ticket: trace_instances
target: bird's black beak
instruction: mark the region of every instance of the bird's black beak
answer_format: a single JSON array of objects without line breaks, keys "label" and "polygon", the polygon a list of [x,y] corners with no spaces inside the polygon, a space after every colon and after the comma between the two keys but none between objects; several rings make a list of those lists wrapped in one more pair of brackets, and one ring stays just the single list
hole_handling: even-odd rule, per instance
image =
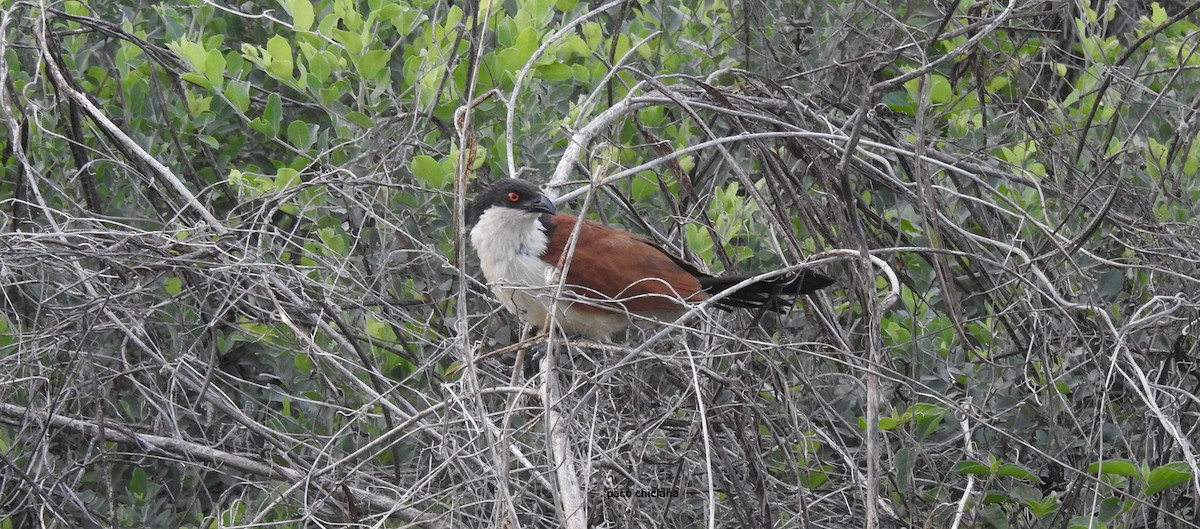
[{"label": "bird's black beak", "polygon": [[537,196],[528,200],[524,207],[528,211],[554,215],[557,211],[557,210],[553,202],[546,196],[539,193]]}]

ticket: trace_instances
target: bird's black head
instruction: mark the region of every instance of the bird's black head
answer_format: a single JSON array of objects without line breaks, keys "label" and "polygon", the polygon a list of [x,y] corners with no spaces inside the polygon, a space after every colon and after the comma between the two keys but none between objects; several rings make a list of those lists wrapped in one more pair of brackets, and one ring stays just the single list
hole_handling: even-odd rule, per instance
[{"label": "bird's black head", "polygon": [[553,214],[557,211],[552,201],[535,186],[529,182],[519,179],[505,178],[495,182],[482,192],[467,206],[466,213],[468,226],[476,223],[485,211],[493,207],[510,208],[538,214]]}]

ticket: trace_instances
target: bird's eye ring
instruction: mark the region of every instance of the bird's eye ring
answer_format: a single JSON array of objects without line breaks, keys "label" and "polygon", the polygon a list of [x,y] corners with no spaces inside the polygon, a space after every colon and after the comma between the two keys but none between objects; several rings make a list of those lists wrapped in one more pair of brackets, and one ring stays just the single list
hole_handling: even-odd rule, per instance
[{"label": "bird's eye ring", "polygon": [[508,193],[507,197],[510,202],[518,202],[520,199],[520,195],[516,192],[512,192]]}]

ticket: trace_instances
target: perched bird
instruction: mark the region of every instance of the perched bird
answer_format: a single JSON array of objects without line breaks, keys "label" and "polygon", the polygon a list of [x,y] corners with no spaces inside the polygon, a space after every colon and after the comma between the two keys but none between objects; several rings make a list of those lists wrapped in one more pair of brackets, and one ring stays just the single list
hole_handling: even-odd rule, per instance
[{"label": "perched bird", "polygon": [[[544,328],[551,305],[556,307],[556,322],[566,332],[601,340],[642,318],[670,322],[686,312],[686,304],[700,302],[739,283],[752,275],[714,277],[699,270],[696,266],[672,254],[650,240],[601,223],[558,212],[552,201],[529,182],[517,179],[502,179],[490,185],[467,206],[467,224],[473,226],[470,233],[471,243],[480,257],[482,270],[503,305],[522,320]],[[791,306],[797,296],[810,294],[833,283],[833,279],[811,270],[757,282],[730,294],[715,304],[722,308],[763,308],[781,313]],[[579,222],[583,223],[569,263],[563,261],[573,232]],[[564,266],[567,270],[563,295],[556,303],[554,298]]]}]

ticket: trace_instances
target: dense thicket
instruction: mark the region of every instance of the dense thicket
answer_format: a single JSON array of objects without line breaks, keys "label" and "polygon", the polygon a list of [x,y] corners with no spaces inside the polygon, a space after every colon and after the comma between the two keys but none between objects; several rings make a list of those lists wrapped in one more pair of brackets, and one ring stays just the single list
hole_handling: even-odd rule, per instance
[{"label": "dense thicket", "polygon": [[[796,2],[511,0],[479,3],[429,0],[130,1],[5,2],[0,14],[0,285],[0,527],[683,527],[1200,527],[1200,372],[1197,367],[1200,243],[1200,72],[1195,5],[1178,2]],[[482,182],[517,175],[553,188],[568,209],[653,237],[718,274],[816,266],[840,281],[787,315],[727,314],[702,305],[674,326],[641,328],[608,345],[531,336],[492,299],[464,242],[461,207]]]}]

